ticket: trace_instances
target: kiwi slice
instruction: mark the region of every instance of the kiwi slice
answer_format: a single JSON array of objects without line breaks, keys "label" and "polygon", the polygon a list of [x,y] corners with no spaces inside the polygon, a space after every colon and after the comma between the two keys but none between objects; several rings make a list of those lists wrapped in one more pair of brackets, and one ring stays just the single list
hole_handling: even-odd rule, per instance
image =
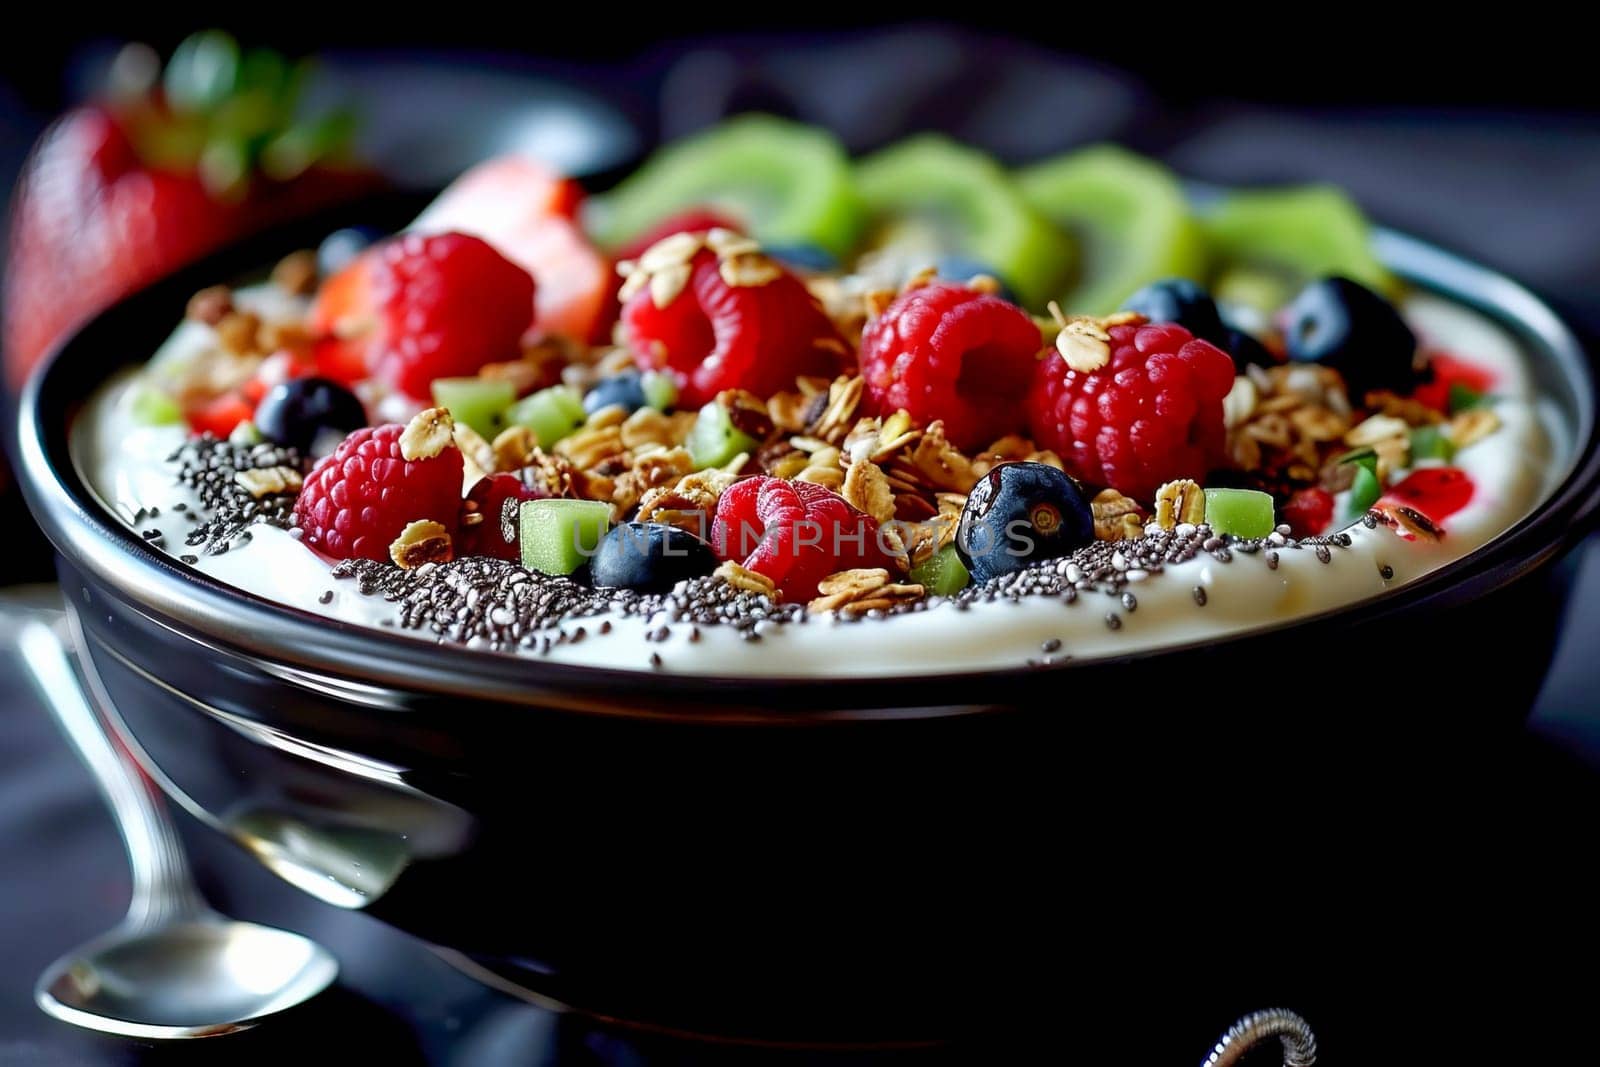
[{"label": "kiwi slice", "polygon": [[1331,275],[1347,277],[1389,297],[1397,294],[1398,284],[1372,251],[1370,226],[1357,205],[1342,191],[1329,186],[1311,185],[1277,189],[1239,192],[1225,198],[1200,219],[1215,265],[1211,290],[1220,299],[1247,303],[1269,312],[1275,311],[1307,281]]},{"label": "kiwi slice", "polygon": [[507,424],[523,426],[532,431],[540,448],[547,449],[582,426],[587,419],[580,394],[571,386],[557,385],[535,392],[510,407],[505,416]]},{"label": "kiwi slice", "polygon": [[741,453],[754,453],[761,443],[734,426],[727,408],[714,400],[701,407],[684,443],[696,471],[721,466],[730,462]]},{"label": "kiwi slice", "polygon": [[1275,530],[1274,499],[1268,493],[1246,489],[1219,488],[1204,490],[1205,502],[1205,519],[1216,533],[1247,539],[1265,538]]},{"label": "kiwi slice", "polygon": [[1019,173],[1016,180],[1026,198],[1039,211],[1076,239],[1079,259],[1074,283],[1058,300],[1068,313],[1102,315],[1116,310],[1131,293],[1153,280],[1176,277],[1203,280],[1206,263],[1205,238],[1176,177],[1162,165],[1113,145],[1095,145],[1032,165]]},{"label": "kiwi slice", "polygon": [[960,557],[955,544],[945,546],[911,570],[910,575],[911,581],[924,586],[926,592],[932,595],[953,596],[970,583],[969,572]]},{"label": "kiwi slice", "polygon": [[584,221],[603,244],[616,248],[684,209],[709,206],[745,223],[753,236],[764,242],[786,245],[810,243],[842,259],[855,244],[861,219],[849,161],[841,145],[824,130],[768,116],[749,115],[732,118],[704,132],[664,148],[609,193],[591,200]]},{"label": "kiwi slice", "polygon": [[1075,257],[1073,243],[1030,205],[1007,173],[988,155],[929,133],[900,142],[861,161],[856,168],[857,186],[869,216],[869,244],[875,249],[926,256],[931,267],[944,255],[960,255],[990,266],[1013,288],[1024,305],[1041,309],[1069,274]]}]

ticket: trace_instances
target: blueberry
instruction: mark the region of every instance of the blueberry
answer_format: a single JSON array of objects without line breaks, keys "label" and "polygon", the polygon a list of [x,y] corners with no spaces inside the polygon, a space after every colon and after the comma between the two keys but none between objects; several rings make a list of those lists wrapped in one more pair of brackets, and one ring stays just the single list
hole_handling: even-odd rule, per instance
[{"label": "blueberry", "polygon": [[798,243],[786,245],[767,246],[763,249],[767,254],[790,268],[813,273],[825,273],[837,271],[840,265],[836,257],[823,248],[807,243]]},{"label": "blueberry", "polygon": [[679,582],[711,573],[718,564],[709,544],[679,527],[655,523],[631,522],[613,528],[602,540],[588,563],[591,583],[598,587],[624,588],[644,592],[668,592]]},{"label": "blueberry", "polygon": [[609,406],[620,405],[630,414],[647,404],[641,374],[633,369],[599,381],[584,397],[582,402],[585,413],[590,415]]},{"label": "blueberry", "polygon": [[1342,277],[1327,277],[1305,287],[1284,311],[1285,342],[1290,360],[1320,364],[1340,371],[1353,399],[1359,402],[1368,391],[1382,388],[1404,393],[1415,385],[1416,338],[1394,307],[1380,295],[1357,283]]},{"label": "blueberry", "polygon": [[1172,278],[1151,283],[1138,290],[1123,302],[1122,309],[1142,314],[1153,323],[1174,323],[1183,327],[1196,337],[1206,340],[1219,347],[1225,347],[1228,331],[1223,322],[1217,306],[1210,294],[1196,282],[1183,278]]},{"label": "blueberry", "polygon": [[309,454],[319,435],[330,431],[342,436],[367,425],[367,418],[361,402],[349,391],[335,382],[320,378],[301,378],[282,383],[272,388],[257,406],[254,420],[259,431],[268,440]]},{"label": "blueberry", "polygon": [[939,256],[934,265],[937,276],[945,280],[966,283],[976,276],[983,275],[994,279],[1001,285],[996,295],[1006,300],[1015,303],[1017,299],[1014,292],[997,270],[990,265],[965,255],[950,253]]},{"label": "blueberry", "polygon": [[1036,561],[1058,557],[1093,540],[1093,518],[1089,503],[1078,484],[1055,467],[1035,462],[1007,462],[996,467],[975,485],[967,499],[955,544],[957,552],[976,583],[1019,570]]},{"label": "blueberry", "polygon": [[364,250],[384,236],[377,230],[367,227],[348,227],[334,231],[324,238],[317,251],[318,271],[323,278],[328,277],[340,270]]},{"label": "blueberry", "polygon": [[1230,328],[1226,332],[1222,347],[1232,357],[1237,372],[1243,374],[1247,366],[1254,365],[1264,367],[1276,366],[1280,362],[1265,345],[1252,335],[1244,331]]}]

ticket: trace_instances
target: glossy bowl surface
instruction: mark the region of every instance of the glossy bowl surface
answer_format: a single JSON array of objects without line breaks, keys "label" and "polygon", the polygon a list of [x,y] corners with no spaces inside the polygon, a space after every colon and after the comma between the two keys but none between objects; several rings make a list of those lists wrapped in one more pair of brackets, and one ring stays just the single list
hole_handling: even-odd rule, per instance
[{"label": "glossy bowl surface", "polygon": [[[1262,851],[1310,849],[1320,863],[1404,870],[1418,855],[1407,829],[1417,759],[1465,758],[1517,713],[1540,680],[1561,593],[1546,567],[1594,524],[1600,475],[1593,375],[1577,342],[1545,304],[1503,277],[1395,232],[1380,235],[1381,256],[1410,281],[1484,310],[1519,335],[1568,442],[1563,481],[1535,513],[1478,551],[1385,597],[1326,617],[1250,636],[1060,668],[868,679],[728,678],[607,671],[466,650],[333,623],[243,594],[181,568],[102,510],[67,458],[69,425],[90,384],[161,343],[196,288],[246,274],[327,231],[325,219],[239,246],[118,304],[65,343],[24,394],[14,443],[29,504],[60,555],[60,573],[91,659],[117,703],[121,727],[151,772],[183,806],[292,883],[330,903],[366,910],[559,1002],[636,1024],[757,1041],[816,1044],[920,1043],[1036,1009],[1061,987],[1038,976],[1098,976],[1073,1009],[1103,1013],[1157,992],[1191,997],[1197,958],[1233,979],[1219,1017],[1290,996],[1312,971],[1250,951],[1266,916],[1314,917],[1323,965],[1413,914],[1395,900],[1335,908],[1326,881],[1241,885],[1243,826]],[[414,212],[400,199],[339,220],[390,225]],[[1419,685],[1417,663],[1484,665],[1435,671]],[[1484,670],[1504,711],[1484,707]]]}]

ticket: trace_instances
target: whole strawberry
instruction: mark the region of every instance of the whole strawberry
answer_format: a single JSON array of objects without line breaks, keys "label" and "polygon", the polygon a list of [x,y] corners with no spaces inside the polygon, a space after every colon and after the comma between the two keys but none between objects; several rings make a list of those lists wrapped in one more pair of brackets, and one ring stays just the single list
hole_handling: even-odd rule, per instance
[{"label": "whole strawberry", "polygon": [[1161,484],[1177,478],[1200,479],[1221,460],[1225,437],[1222,402],[1234,384],[1234,368],[1230,356],[1175,324],[1146,325],[1141,320],[1101,328],[1093,324],[1067,323],[1056,349],[1037,365],[1027,407],[1032,437],[1037,444],[1058,453],[1068,473],[1091,485],[1113,488],[1137,500],[1150,501]]},{"label": "whole strawberry", "polygon": [[7,384],[14,389],[55,341],[110,303],[237,237],[366,191],[376,183],[370,172],[330,163],[347,141],[348,124],[343,118],[303,122],[294,115],[298,75],[275,52],[255,51],[242,55],[231,37],[210,30],[181,44],[160,85],[151,84],[67,113],[46,131],[24,167],[14,192],[4,297],[4,356]]}]

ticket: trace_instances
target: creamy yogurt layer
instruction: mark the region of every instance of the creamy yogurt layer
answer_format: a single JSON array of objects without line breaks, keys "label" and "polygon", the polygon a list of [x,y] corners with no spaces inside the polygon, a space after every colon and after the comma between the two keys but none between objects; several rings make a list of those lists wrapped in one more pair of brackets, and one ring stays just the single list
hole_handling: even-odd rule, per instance
[{"label": "creamy yogurt layer", "polygon": [[[501,651],[534,658],[600,667],[730,675],[792,676],[917,675],[1013,667],[1046,659],[1088,660],[1217,639],[1337,610],[1402,587],[1487,543],[1536,507],[1553,482],[1550,435],[1518,344],[1495,323],[1470,310],[1434,296],[1414,295],[1404,302],[1404,314],[1427,349],[1443,351],[1488,372],[1495,384],[1489,403],[1501,422],[1498,431],[1460,450],[1450,464],[1468,474],[1475,488],[1469,502],[1445,521],[1442,540],[1406,539],[1387,526],[1356,523],[1342,532],[1349,544],[1269,547],[1222,562],[1210,551],[1148,573],[1135,571],[1114,590],[1079,588],[1072,597],[1037,595],[956,603],[933,597],[922,610],[848,622],[822,615],[747,629],[673,621],[667,610],[650,617],[612,613],[563,623],[557,633],[583,628],[585,640],[542,640]],[[337,621],[436,642],[434,633],[403,628],[396,605],[331,576],[331,565],[307,549],[291,531],[262,524],[223,554],[201,554],[183,542],[189,519],[202,504],[194,491],[177,483],[170,457],[188,437],[185,426],[141,426],[132,409],[141,374],[163,374],[212,342],[206,327],[185,322],[145,370],[124,375],[98,391],[73,428],[72,449],[79,471],[111,512],[139,534],[160,530],[150,543],[202,573],[259,598]],[[263,289],[238,294],[240,304],[274,310],[263,302],[283,299]]]}]

